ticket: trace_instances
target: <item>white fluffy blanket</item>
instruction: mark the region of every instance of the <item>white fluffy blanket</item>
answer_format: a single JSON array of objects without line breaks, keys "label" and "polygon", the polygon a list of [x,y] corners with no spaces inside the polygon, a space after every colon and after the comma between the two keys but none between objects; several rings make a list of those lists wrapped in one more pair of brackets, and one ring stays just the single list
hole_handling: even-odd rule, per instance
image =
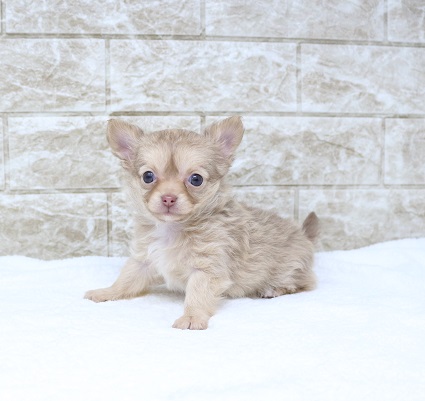
[{"label": "white fluffy blanket", "polygon": [[172,322],[182,314],[183,297],[160,288],[153,293],[138,299],[97,304],[82,298],[85,290],[110,285],[116,277],[125,259],[96,257],[49,261],[42,261],[16,256],[0,257],[0,401],[66,400],[80,401],[135,400],[229,401],[242,400],[353,400],[358,401],[425,400],[425,238],[384,243],[357,250],[317,253],[315,268],[319,279],[318,290],[270,299],[241,299],[224,301],[206,331],[182,331],[171,328]]}]

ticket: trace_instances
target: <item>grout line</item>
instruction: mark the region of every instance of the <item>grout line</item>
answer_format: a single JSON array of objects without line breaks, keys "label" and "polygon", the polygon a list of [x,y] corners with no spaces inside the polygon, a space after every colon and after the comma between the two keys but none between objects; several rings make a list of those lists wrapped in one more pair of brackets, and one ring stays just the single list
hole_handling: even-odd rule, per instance
[{"label": "grout line", "polygon": [[206,127],[206,116],[204,115],[200,117],[200,132],[204,132],[204,131]]},{"label": "grout line", "polygon": [[382,119],[382,139],[381,160],[381,172],[380,170],[381,178],[381,186],[385,188],[385,180],[386,176],[385,161],[386,152],[385,145],[386,147],[387,127],[387,123],[386,119]]},{"label": "grout line", "polygon": [[5,157],[6,140],[5,135],[5,123],[6,117],[2,116],[1,117],[1,124],[2,122],[0,134],[1,140],[1,154],[0,158],[1,162],[0,170],[2,173],[1,181],[2,179],[3,184],[0,188],[0,193],[5,191],[6,189],[6,169],[5,164],[6,166]]},{"label": "grout line", "polygon": [[9,126],[7,117],[3,117],[3,156],[4,178],[4,191],[7,192],[10,190],[10,160],[9,137]]},{"label": "grout line", "polygon": [[115,111],[111,112],[103,111],[92,111],[70,112],[62,111],[52,112],[36,111],[26,112],[22,111],[5,113],[11,118],[34,117],[95,117],[118,116],[128,117],[157,116],[206,117],[220,117],[230,115],[238,115],[248,117],[278,117],[333,118],[349,118],[368,119],[373,118],[380,119],[384,118],[401,119],[425,119],[425,112],[421,114],[417,113],[411,113],[401,114],[377,112],[361,113],[347,113],[300,111],[273,111],[269,112],[265,111],[251,111],[231,110],[219,111],[221,110],[201,111],[146,111],[142,112],[138,111]]},{"label": "grout line", "polygon": [[8,191],[9,194],[16,195],[27,195],[31,194],[42,195],[67,194],[92,194],[96,193],[101,194],[118,193],[122,192],[120,188],[113,188],[109,189],[101,188],[43,188],[45,189],[37,188],[13,188]]},{"label": "grout line", "polygon": [[[239,188],[251,189],[268,188],[290,190],[294,190],[294,204],[293,213],[295,221],[300,219],[300,192],[319,191],[324,193],[328,192],[337,191],[349,193],[368,192],[378,192],[399,191],[401,192],[414,191],[412,192],[421,191],[425,194],[425,186],[422,184],[386,184],[382,186],[374,185],[364,185],[360,184],[352,185],[298,185],[256,185],[253,184],[249,185],[235,185],[231,186],[236,190]],[[113,241],[112,234],[112,229],[113,221],[109,204],[112,194],[119,194],[123,191],[103,191],[100,189],[95,189],[91,191],[72,190],[57,190],[53,189],[43,190],[34,190],[30,189],[26,190],[6,189],[0,191],[0,196],[11,197],[15,197],[20,196],[24,197],[29,196],[40,196],[40,197],[56,195],[65,195],[70,196],[88,194],[86,195],[101,194],[105,194],[107,198],[107,213],[106,217],[107,223],[107,232],[108,240],[107,244],[108,250],[108,255],[112,253],[112,245]]]},{"label": "grout line", "polygon": [[[425,185],[421,184],[386,184],[378,187],[379,183],[373,184],[340,184],[336,185],[332,184],[319,184],[272,184],[268,185],[254,184],[236,184],[231,186],[234,188],[275,188],[298,191],[303,190],[379,190],[393,189],[398,190],[425,190]],[[109,195],[122,192],[121,188],[112,188],[108,189],[102,188],[91,188],[87,189],[75,188],[56,189],[56,188],[37,189],[30,188],[26,189],[12,188],[14,189],[9,189],[8,194],[13,195],[28,195],[32,194],[37,195],[79,194],[105,194]]]},{"label": "grout line", "polygon": [[6,34],[6,6],[5,1],[1,0],[0,3],[0,26],[1,30],[0,37],[4,37]]},{"label": "grout line", "polygon": [[318,112],[314,112],[304,111],[300,112],[296,111],[274,111],[270,112],[262,111],[252,111],[230,110],[220,111],[215,110],[211,111],[206,111],[202,112],[198,111],[170,111],[162,112],[148,111],[144,112],[128,111],[115,111],[110,114],[114,116],[166,116],[170,115],[177,116],[214,116],[219,117],[227,115],[235,115],[257,117],[321,117],[344,118],[415,118],[425,118],[425,113],[421,114],[408,114],[378,113],[340,113]]},{"label": "grout line", "polygon": [[201,31],[200,38],[204,40],[206,39],[206,5],[205,1],[207,0],[201,0],[200,3],[200,25]]},{"label": "grout line", "polygon": [[106,214],[106,218],[107,228],[106,226],[107,232],[107,255],[109,258],[112,254],[112,246],[113,242],[112,233],[112,218],[111,209],[112,201],[112,197],[111,193],[107,193]]},{"label": "grout line", "polygon": [[266,37],[243,37],[221,36],[207,36],[205,40],[210,41],[237,42],[250,42],[269,43],[296,44],[306,45],[304,44],[319,45],[356,46],[373,47],[410,47],[425,48],[425,42],[410,42],[375,40],[355,40],[333,39],[320,39],[296,37],[292,38]]},{"label": "grout line", "polygon": [[299,188],[296,188],[294,192],[294,218],[297,222],[299,219],[300,214],[299,207]]},{"label": "grout line", "polygon": [[110,64],[111,66],[110,59],[111,59],[110,54],[110,40],[106,39],[108,40],[105,40],[105,110],[109,115],[111,108],[111,71]]},{"label": "grout line", "polygon": [[[25,33],[8,33],[2,30],[2,35],[6,40],[21,39],[44,39],[48,40],[83,39],[123,40],[156,41],[166,40],[185,41],[200,41],[237,42],[258,43],[307,44],[357,46],[373,46],[392,47],[425,48],[425,43],[382,40],[357,40],[335,39],[320,39],[296,37],[292,38],[275,37],[219,36],[206,35],[204,31],[205,28],[201,26],[201,35],[168,35],[158,34],[154,35],[146,34],[69,34],[53,33],[49,34]],[[388,30],[388,24],[384,24],[384,29]],[[201,24],[205,23],[201,19]],[[3,7],[5,8],[4,2]]]},{"label": "grout line", "polygon": [[388,37],[388,31],[389,17],[388,19],[389,11],[388,0],[384,0],[384,4],[383,5],[384,9],[383,18],[383,27],[384,31],[383,33],[384,39],[384,43],[386,44],[390,43]]},{"label": "grout line", "polygon": [[296,90],[297,112],[300,113],[302,112],[302,78],[301,80],[302,74],[302,59],[301,48],[301,44],[297,44],[296,51]]}]

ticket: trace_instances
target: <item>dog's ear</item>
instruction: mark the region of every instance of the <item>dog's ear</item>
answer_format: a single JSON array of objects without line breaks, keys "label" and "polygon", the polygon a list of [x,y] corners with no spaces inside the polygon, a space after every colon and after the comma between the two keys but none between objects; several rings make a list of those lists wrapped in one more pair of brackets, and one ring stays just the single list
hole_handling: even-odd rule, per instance
[{"label": "dog's ear", "polygon": [[125,168],[129,168],[135,158],[138,144],[143,134],[142,130],[136,126],[117,119],[112,119],[108,121],[107,132],[107,138],[113,154],[123,161],[123,165]]},{"label": "dog's ear", "polygon": [[217,142],[223,155],[227,158],[231,159],[236,149],[240,143],[243,137],[244,129],[240,116],[233,116],[224,120],[214,123],[205,129],[204,135],[212,139]]}]

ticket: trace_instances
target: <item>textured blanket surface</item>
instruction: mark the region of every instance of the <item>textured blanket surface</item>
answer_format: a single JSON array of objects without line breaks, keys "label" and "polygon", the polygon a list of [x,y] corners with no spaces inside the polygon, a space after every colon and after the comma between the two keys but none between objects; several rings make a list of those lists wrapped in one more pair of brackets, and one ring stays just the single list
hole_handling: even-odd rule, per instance
[{"label": "textured blanket surface", "polygon": [[425,400],[425,238],[388,242],[357,250],[317,253],[315,267],[319,286],[315,291],[267,299],[247,299],[225,300],[205,331],[182,331],[171,328],[172,322],[183,313],[183,297],[161,287],[146,296],[131,300],[96,304],[82,298],[85,290],[111,285],[123,264],[124,258],[90,257],[50,261],[41,261],[18,256],[0,257],[0,400],[11,401],[56,400],[61,401],[154,400],[230,400],[372,400]]}]

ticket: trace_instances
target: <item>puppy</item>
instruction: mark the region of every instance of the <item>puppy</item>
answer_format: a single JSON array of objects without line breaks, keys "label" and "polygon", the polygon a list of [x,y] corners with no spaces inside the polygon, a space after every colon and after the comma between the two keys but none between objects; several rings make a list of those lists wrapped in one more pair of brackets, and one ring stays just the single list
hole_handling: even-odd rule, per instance
[{"label": "puppy", "polygon": [[119,120],[109,120],[107,135],[113,154],[120,159],[124,172],[125,186],[135,221],[134,235],[131,244],[131,254],[116,281],[110,287],[86,292],[85,298],[98,302],[136,297],[142,295],[154,284],[164,283],[171,290],[185,293],[184,314],[174,322],[173,327],[181,329],[206,329],[222,297],[250,297],[257,296],[269,298],[315,288],[315,276],[312,270],[315,239],[318,234],[318,218],[312,212],[300,227],[292,222],[281,218],[276,214],[247,206],[231,197],[225,177],[233,160],[234,153],[242,138],[244,130],[240,117],[231,117],[208,127],[202,135],[184,130],[165,130],[147,134],[137,127]]}]

